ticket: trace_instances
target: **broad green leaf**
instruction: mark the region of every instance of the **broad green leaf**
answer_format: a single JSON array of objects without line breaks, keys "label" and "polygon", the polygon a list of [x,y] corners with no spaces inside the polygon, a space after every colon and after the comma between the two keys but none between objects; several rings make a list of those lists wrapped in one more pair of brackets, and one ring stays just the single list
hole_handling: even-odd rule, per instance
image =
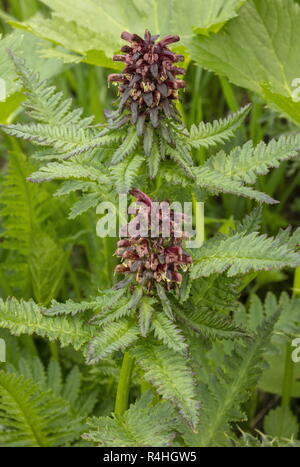
[{"label": "broad green leaf", "polygon": [[92,64],[118,69],[123,67],[117,62],[112,62],[111,57],[121,47],[120,33],[125,30],[143,34],[147,27],[153,34],[158,33],[162,35],[177,34],[184,38],[191,37],[194,32],[207,35],[211,32],[217,32],[225,22],[237,15],[237,10],[245,0],[187,0],[183,2],[179,0],[159,0],[150,0],[146,2],[138,2],[134,0],[128,0],[125,5],[122,0],[112,0],[108,2],[93,0],[42,0],[52,11],[52,15],[50,19],[43,18],[40,14],[23,23],[9,18],[8,22],[15,27],[24,28],[40,37],[47,39],[56,45],[63,46],[70,54],[55,48],[55,52],[43,51],[43,55],[62,58],[69,62],[82,60]]},{"label": "broad green leaf", "polygon": [[288,407],[283,407],[281,406],[271,410],[270,411],[264,420],[264,430],[266,434],[273,437],[284,438],[288,439],[297,437],[299,430],[299,425],[296,417],[291,411]]},{"label": "broad green leaf", "polygon": [[300,6],[292,0],[249,0],[239,11],[239,16],[231,21],[217,34],[208,37],[196,36],[189,42],[184,42],[194,60],[202,66],[223,76],[227,76],[232,83],[249,89],[259,94],[271,105],[295,122],[300,124],[300,104],[296,100],[297,96],[296,79],[300,77],[299,67],[300,57],[300,48],[294,45],[300,42]]}]

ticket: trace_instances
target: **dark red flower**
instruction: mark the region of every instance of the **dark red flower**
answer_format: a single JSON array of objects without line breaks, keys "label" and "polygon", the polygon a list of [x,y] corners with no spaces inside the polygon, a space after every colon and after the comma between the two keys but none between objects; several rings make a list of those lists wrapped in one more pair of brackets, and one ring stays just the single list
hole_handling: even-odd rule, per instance
[{"label": "dark red flower", "polygon": [[[169,289],[173,288],[182,281],[182,275],[180,271],[186,270],[192,262],[192,257],[184,252],[182,246],[182,242],[185,237],[184,231],[180,236],[175,235],[176,232],[174,220],[175,214],[170,208],[170,215],[167,219],[166,213],[159,209],[157,209],[157,205],[149,196],[137,189],[132,189],[131,193],[137,200],[139,207],[146,216],[147,225],[146,230],[147,235],[143,236],[138,234],[118,241],[117,248],[115,255],[122,259],[122,263],[116,267],[115,272],[134,275],[137,282],[143,284],[149,290],[157,282]],[[161,226],[166,220],[169,220],[169,237],[163,237]],[[153,236],[153,216],[159,228],[159,232]],[[132,223],[137,224],[138,213],[129,223],[128,228]],[[165,202],[169,206],[170,202]]]},{"label": "dark red flower", "polygon": [[179,120],[174,103],[178,97],[178,89],[185,87],[185,82],[175,76],[185,74],[185,69],[175,66],[176,63],[184,60],[183,56],[172,52],[167,46],[172,43],[179,41],[179,36],[175,35],[169,35],[157,42],[158,35],[152,36],[148,30],[145,30],[144,39],[137,35],[126,32],[121,33],[121,38],[129,42],[130,46],[124,46],[121,50],[125,55],[115,55],[113,59],[124,63],[125,67],[121,74],[110,74],[107,81],[118,83],[118,87],[120,95],[120,105],[117,113],[112,113],[110,118],[119,117],[124,109],[128,109],[132,124],[138,124],[139,131],[142,132],[144,122],[150,122],[153,127],[158,127],[160,122],[160,118],[173,118]]}]

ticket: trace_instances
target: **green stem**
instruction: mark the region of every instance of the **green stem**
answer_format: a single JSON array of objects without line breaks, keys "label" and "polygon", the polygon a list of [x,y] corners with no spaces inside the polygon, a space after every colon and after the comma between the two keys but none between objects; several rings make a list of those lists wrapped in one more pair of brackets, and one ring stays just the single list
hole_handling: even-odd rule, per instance
[{"label": "green stem", "polygon": [[[282,395],[281,406],[287,408],[290,406],[292,395],[294,376],[294,364],[291,357],[292,352],[294,348],[289,344],[287,344],[286,349],[286,355],[284,373],[282,389]],[[293,295],[300,295],[300,267],[296,267],[294,275]]]},{"label": "green stem", "polygon": [[239,108],[239,105],[234,93],[231,85],[226,78],[225,78],[221,76],[219,78],[223,93],[226,101],[229,108],[232,112],[236,112]]},{"label": "green stem", "polygon": [[[224,77],[220,76],[219,78],[222,90],[226,101],[229,108],[231,112],[236,112],[239,110],[240,106],[236,97],[234,93],[233,88],[229,81]],[[245,124],[241,125],[240,130],[244,138],[248,137],[247,136],[246,133]]]},{"label": "green stem", "polygon": [[293,349],[290,344],[287,344],[286,349],[286,354],[284,374],[282,390],[282,395],[281,406],[287,408],[290,406],[290,403],[292,395],[293,380],[294,372],[293,362],[291,356]]},{"label": "green stem", "polygon": [[118,385],[115,404],[115,413],[122,416],[127,409],[128,407],[128,402],[131,376],[133,368],[134,360],[127,351],[124,354]]},{"label": "green stem", "polygon": [[51,357],[59,363],[60,361],[59,354],[59,350],[56,342],[55,341],[49,342],[49,347],[51,355]]}]

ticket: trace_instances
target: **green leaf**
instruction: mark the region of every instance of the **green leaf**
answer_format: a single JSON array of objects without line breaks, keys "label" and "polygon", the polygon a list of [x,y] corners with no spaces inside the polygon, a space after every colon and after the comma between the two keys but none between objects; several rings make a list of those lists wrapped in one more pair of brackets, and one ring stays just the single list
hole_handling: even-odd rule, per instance
[{"label": "green leaf", "polygon": [[262,210],[261,206],[257,206],[248,214],[244,217],[242,221],[238,222],[236,227],[236,231],[244,233],[244,234],[254,232],[258,232],[260,229],[262,221]]},{"label": "green leaf", "polygon": [[6,373],[0,370],[0,397],[1,405],[0,422],[2,428],[0,432],[0,445],[7,447],[43,447],[58,446],[67,444],[80,436],[83,426],[80,418],[75,416],[71,412],[69,404],[50,390],[46,390],[32,380],[19,375]]},{"label": "green leaf", "polygon": [[159,394],[166,399],[172,401],[179,409],[182,415],[192,427],[196,426],[198,419],[198,404],[195,398],[195,391],[193,378],[188,359],[177,352],[155,342],[146,341],[141,344],[135,345],[131,351],[137,362],[143,368],[145,380],[149,382],[155,386]]},{"label": "green leaf", "polygon": [[139,141],[139,137],[137,134],[135,127],[133,127],[129,129],[129,130],[126,137],[122,143],[117,149],[114,153],[111,160],[111,164],[115,165],[122,161],[125,157],[132,154],[136,147]]},{"label": "green leaf", "polygon": [[[282,395],[282,383],[284,376],[286,356],[286,346],[291,343],[292,339],[299,336],[300,322],[300,299],[295,295],[291,297],[284,291],[278,299],[269,291],[263,304],[255,294],[251,296],[249,312],[244,314],[245,309],[241,309],[235,313],[235,319],[237,323],[241,323],[252,331],[255,331],[266,317],[271,316],[275,309],[279,309],[281,312],[280,317],[275,326],[273,335],[270,344],[266,349],[265,356],[268,366],[263,373],[259,383],[259,388],[269,393]],[[291,391],[292,397],[298,397],[300,394],[300,369],[298,365],[294,365],[294,376]]]},{"label": "green leaf", "polygon": [[300,134],[288,136],[283,135],[276,140],[272,140],[267,144],[260,142],[257,146],[253,147],[253,143],[250,141],[246,143],[241,147],[235,147],[228,156],[222,151],[208,160],[204,166],[214,170],[219,173],[231,178],[249,184],[253,184],[256,180],[258,175],[265,175],[273,167],[278,167],[282,161],[297,157],[300,149]]},{"label": "green leaf", "polygon": [[270,410],[264,420],[264,430],[266,434],[273,437],[290,439],[293,438],[297,438],[299,431],[299,425],[296,417],[291,411],[288,407],[284,407],[280,406],[275,409]]},{"label": "green leaf", "polygon": [[239,327],[233,322],[230,319],[226,318],[219,313],[200,310],[195,308],[190,310],[191,306],[183,311],[177,309],[177,314],[180,320],[189,328],[193,331],[199,334],[212,339],[220,338],[221,339],[233,339],[239,337],[247,337],[246,331]]},{"label": "green leaf", "polygon": [[159,149],[158,145],[156,141],[153,142],[151,153],[147,159],[147,161],[149,169],[149,174],[152,179],[157,175],[160,163],[161,157],[161,153]]},{"label": "green leaf", "polygon": [[195,172],[189,163],[187,163],[186,159],[182,153],[176,148],[170,148],[172,147],[168,148],[168,155],[183,169],[187,176],[191,178],[195,178]]},{"label": "green leaf", "polygon": [[[221,371],[210,379],[208,387],[206,385],[200,386],[203,405],[202,417],[197,428],[197,433],[193,434],[189,430],[184,437],[185,441],[188,445],[206,447],[218,445],[219,446],[228,446],[228,436],[231,432],[230,423],[245,420],[247,418],[242,410],[242,406],[249,398],[251,394],[249,389],[255,385],[264,367],[264,363],[262,357],[264,350],[270,339],[275,324],[279,315],[277,311],[269,319],[264,321],[252,341],[238,342],[234,353],[226,358],[225,363],[226,371]],[[197,360],[197,354],[193,357]]]},{"label": "green leaf", "polygon": [[78,398],[80,393],[81,379],[81,374],[78,367],[76,366],[72,368],[72,369],[69,373],[66,379],[66,381],[63,389],[62,396],[65,400],[69,401],[72,404],[76,403],[75,402]]},{"label": "green leaf", "polygon": [[111,168],[112,176],[119,193],[127,193],[133,185],[136,177],[137,177],[138,171],[145,159],[141,156],[134,155],[127,158],[123,161],[117,165]]},{"label": "green leaf", "polygon": [[[11,58],[20,83],[26,92],[26,99],[24,106],[28,114],[34,119],[41,123],[52,125],[75,124],[80,128],[86,128],[94,118],[81,119],[82,109],[77,109],[71,110],[72,102],[71,98],[64,100],[62,92],[56,92],[55,87],[49,85],[47,80],[41,78],[40,72],[32,71],[23,60],[10,51]],[[36,64],[34,64],[34,70],[37,70]]]},{"label": "green leaf", "polygon": [[55,359],[51,358],[47,370],[47,384],[49,388],[53,390],[53,392],[57,395],[61,393],[62,385],[62,373],[61,368],[59,364]]},{"label": "green leaf", "polygon": [[103,184],[108,184],[108,179],[101,169],[91,166],[81,164],[70,161],[65,161],[63,162],[53,162],[48,164],[32,174],[28,179],[33,182],[40,183],[46,181],[69,179],[74,179],[92,181],[96,181]]},{"label": "green leaf", "polygon": [[241,124],[248,114],[250,109],[249,104],[235,113],[231,114],[227,118],[206,123],[201,122],[198,127],[194,124],[191,127],[188,139],[189,144],[195,148],[215,146],[219,144],[222,144],[234,136],[234,132]]},{"label": "green leaf", "polygon": [[143,146],[145,154],[148,158],[150,156],[152,149],[153,142],[154,136],[154,131],[152,126],[150,125],[146,125],[144,129]]},{"label": "green leaf", "polygon": [[83,195],[83,197],[73,205],[69,214],[68,218],[70,219],[74,219],[88,210],[97,206],[101,200],[102,197],[100,193],[91,193],[89,194]]},{"label": "green leaf", "polygon": [[191,277],[194,279],[201,276],[208,276],[216,272],[220,273],[226,271],[228,276],[231,277],[240,274],[244,274],[253,271],[275,269],[280,269],[284,267],[295,267],[300,265],[300,255],[294,252],[275,238],[259,235],[255,232],[246,235],[238,233],[228,238],[216,239],[206,242],[195,254],[195,258],[194,263],[191,269]]},{"label": "green leaf", "polygon": [[240,278],[229,278],[224,274],[214,274],[207,277],[201,277],[196,280],[191,281],[191,300],[197,310],[206,312],[209,311],[220,315],[222,313],[225,318],[237,309],[239,303],[238,300],[240,294],[239,290],[240,284]]},{"label": "green leaf", "polygon": [[156,282],[156,287],[158,295],[162,304],[163,309],[168,318],[172,320],[174,319],[174,316],[172,310],[171,304],[165,291],[165,290],[161,284],[157,283]]},{"label": "green leaf", "polygon": [[106,358],[118,350],[124,350],[138,339],[139,330],[136,325],[124,319],[116,322],[113,322],[100,329],[95,337],[91,341],[88,347],[87,354],[87,364],[95,364],[100,360]]},{"label": "green leaf", "polygon": [[[126,4],[126,11],[121,0],[113,0],[108,3],[100,3],[95,0],[86,0],[83,8],[81,0],[42,0],[52,11],[51,20],[38,15],[23,22],[10,19],[9,23],[15,27],[25,29],[56,44],[60,45],[72,53],[67,54],[57,49],[51,53],[51,49],[46,51],[46,55],[63,58],[68,62],[82,60],[92,64],[119,70],[122,66],[117,62],[112,62],[111,57],[124,44],[120,39],[120,34],[124,31],[130,31],[142,35],[147,27],[154,34],[159,33],[161,36],[180,33],[183,38],[192,36],[194,30],[200,34],[206,34],[218,31],[226,21],[236,16],[237,9],[242,4],[242,0],[214,0],[212,4],[204,0],[187,0],[184,4],[179,0],[173,0],[171,9],[168,0],[151,0],[146,3],[141,2],[137,4],[134,0],[129,0]],[[161,14],[168,10],[168,15]],[[72,55],[75,51],[76,55]]]},{"label": "green leaf", "polygon": [[241,181],[235,179],[209,167],[209,160],[206,165],[201,167],[193,168],[193,172],[196,177],[195,183],[197,187],[206,189],[206,190],[215,194],[224,193],[230,193],[239,196],[257,200],[255,201],[271,204],[278,203],[274,199],[267,195],[244,185]]},{"label": "green leaf", "polygon": [[180,329],[164,314],[160,312],[156,312],[152,320],[152,325],[155,336],[165,344],[169,348],[179,352],[185,352],[187,349],[187,345],[183,336]]},{"label": "green leaf", "polygon": [[67,126],[43,124],[40,123],[36,124],[20,124],[18,123],[13,125],[1,125],[2,129],[7,133],[13,136],[27,140],[37,145],[44,146],[53,146],[53,152],[57,151],[59,153],[65,152],[86,143],[89,139],[89,134],[81,128],[80,129],[75,125],[67,125]]},{"label": "green leaf", "polygon": [[62,347],[71,345],[77,350],[83,347],[93,336],[93,329],[81,320],[63,316],[49,317],[43,315],[39,306],[32,301],[28,301],[18,300],[14,298],[10,298],[4,301],[0,298],[0,326],[9,329],[12,334],[16,335],[27,334],[31,335],[34,334],[45,337],[51,341],[58,339]]},{"label": "green leaf", "polygon": [[102,447],[145,447],[152,446],[156,447],[165,446],[169,446],[174,435],[172,432],[174,419],[173,407],[170,403],[163,401],[153,405],[153,397],[150,392],[145,392],[138,401],[131,405],[124,415],[113,415],[113,417],[95,417],[88,419],[88,423],[90,431],[83,435],[84,439],[91,441]]},{"label": "green leaf", "polygon": [[47,305],[50,301],[57,293],[61,287],[66,268],[66,264],[68,259],[68,255],[59,244],[53,240],[50,236],[41,233],[38,237],[34,237],[33,241],[31,244],[31,254],[29,258],[29,271],[31,279],[34,297],[39,304]]},{"label": "green leaf", "polygon": [[[49,59],[46,60],[38,55],[38,51],[48,43],[40,39],[35,38],[29,33],[23,30],[24,31],[15,31],[12,33],[7,35],[0,40],[0,77],[5,80],[7,96],[13,96],[21,87],[21,83],[16,80],[17,74],[13,64],[7,52],[9,50],[23,57],[36,70],[41,73],[41,79],[48,78],[60,72],[63,66],[57,60]],[[17,108],[15,107],[13,111]]]},{"label": "green leaf", "polygon": [[150,327],[153,313],[155,312],[155,309],[153,305],[158,302],[156,300],[152,298],[147,296],[143,296],[140,302],[139,309],[139,324],[141,335],[145,338],[149,332]]},{"label": "green leaf", "polygon": [[[15,153],[11,153],[8,165],[8,171],[4,180],[1,195],[1,203],[2,207],[0,213],[4,230],[2,247],[6,250],[14,254],[12,264],[6,264],[7,268],[14,272],[10,282],[14,287],[21,288],[24,294],[31,286],[31,278],[29,270],[29,264],[32,260],[31,255],[33,255],[32,246],[37,244],[43,231],[43,222],[48,219],[51,208],[51,202],[49,193],[45,190],[29,184],[26,179],[33,169],[32,163],[27,160],[23,154]],[[42,262],[42,258],[38,258],[38,262]]]},{"label": "green leaf", "polygon": [[248,0],[240,10],[237,18],[227,24],[220,33],[207,37],[195,36],[187,45],[192,58],[202,66],[220,75],[228,77],[230,81],[237,85],[252,90],[265,98],[270,105],[274,107],[296,123],[300,124],[299,102],[296,102],[294,95],[296,89],[293,85],[293,80],[299,76],[298,64],[300,60],[300,53],[299,48],[293,45],[300,42],[300,6],[292,0],[280,1],[282,0]]}]

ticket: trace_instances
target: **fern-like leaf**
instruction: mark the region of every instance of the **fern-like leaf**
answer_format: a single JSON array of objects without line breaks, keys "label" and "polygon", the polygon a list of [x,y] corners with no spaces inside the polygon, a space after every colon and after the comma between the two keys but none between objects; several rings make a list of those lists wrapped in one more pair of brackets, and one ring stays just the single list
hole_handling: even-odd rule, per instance
[{"label": "fern-like leaf", "polygon": [[52,162],[41,168],[37,171],[32,174],[28,179],[33,182],[40,183],[46,181],[70,179],[93,181],[104,184],[110,183],[107,177],[99,167],[89,166],[73,162],[74,161],[65,161],[63,162]]},{"label": "fern-like leaf", "polygon": [[247,105],[235,113],[231,114],[226,119],[216,120],[211,123],[207,123],[201,122],[198,127],[193,124],[190,130],[189,134],[188,141],[191,146],[196,148],[203,147],[208,148],[208,147],[223,143],[230,139],[234,134],[234,132],[241,124],[248,114],[250,109],[250,105]]},{"label": "fern-like leaf", "polygon": [[111,417],[94,417],[88,420],[90,431],[82,436],[87,440],[91,441],[102,447],[145,447],[152,446],[157,447],[170,445],[175,433],[172,432],[174,419],[174,411],[171,404],[165,401],[153,405],[153,397],[150,392],[145,392],[138,401],[131,405],[129,409],[122,416],[118,415]]},{"label": "fern-like leaf", "polygon": [[72,345],[77,350],[83,347],[93,336],[93,329],[80,319],[76,319],[65,316],[48,317],[43,315],[41,308],[32,301],[28,301],[18,300],[14,298],[10,298],[4,301],[0,298],[0,326],[9,329],[11,333],[15,335],[26,334],[30,335],[34,334],[47,338],[52,341],[57,339],[62,346]]},{"label": "fern-like leaf", "polygon": [[204,166],[221,174],[225,177],[229,177],[233,180],[241,181],[247,184],[253,184],[256,180],[257,176],[266,174],[270,168],[279,166],[280,162],[297,157],[300,150],[300,134],[287,136],[284,135],[279,137],[278,140],[272,140],[267,144],[261,141],[255,148],[250,140],[241,147],[234,148],[228,156],[222,151],[209,159]]},{"label": "fern-like leaf", "polygon": [[80,128],[86,128],[92,121],[93,117],[82,119],[81,117],[83,110],[79,109],[71,110],[72,99],[63,100],[63,92],[57,92],[53,86],[49,86],[47,81],[41,81],[38,73],[32,71],[25,65],[24,61],[12,53],[10,53],[14,63],[19,78],[25,91],[27,99],[23,104],[25,108],[31,117],[39,122],[51,125],[64,125],[75,124]]},{"label": "fern-like leaf", "polygon": [[139,330],[137,326],[129,321],[123,319],[116,322],[113,322],[100,329],[95,337],[91,341],[88,347],[87,354],[87,364],[95,364],[100,360],[108,357],[113,353],[119,350],[124,350],[138,339]]},{"label": "fern-like leaf", "polygon": [[235,323],[221,315],[214,312],[195,309],[190,310],[191,306],[189,309],[182,310],[178,309],[176,311],[179,318],[185,325],[193,331],[199,334],[209,338],[233,339],[239,337],[247,337],[246,331],[236,325]]},{"label": "fern-like leaf", "polygon": [[117,149],[114,153],[111,160],[111,164],[115,165],[116,164],[120,162],[127,156],[133,153],[139,141],[139,137],[137,134],[135,127],[132,127],[128,132],[127,136],[126,137],[122,143]]},{"label": "fern-like leaf", "polygon": [[191,271],[191,277],[195,279],[201,276],[208,276],[216,272],[220,273],[226,271],[229,277],[240,274],[244,274],[250,271],[254,271],[274,269],[280,269],[284,267],[295,267],[300,265],[300,255],[287,247],[275,238],[269,238],[264,235],[259,235],[255,232],[246,235],[238,233],[229,238],[215,239],[209,241],[201,247],[195,255],[196,256]]},{"label": "fern-like leaf", "polygon": [[195,397],[195,390],[193,378],[188,359],[177,352],[168,348],[164,345],[159,345],[155,342],[146,341],[140,344],[136,345],[130,350],[143,370],[145,379],[156,387],[159,394],[166,399],[174,403],[179,409],[181,414],[193,428],[197,425],[199,407]]},{"label": "fern-like leaf", "polygon": [[137,177],[138,171],[144,160],[142,156],[133,155],[133,156],[127,158],[123,161],[115,166],[111,168],[111,171],[114,182],[119,193],[127,193],[133,185],[136,177]]},{"label": "fern-like leaf", "polygon": [[56,395],[50,390],[42,390],[40,386],[32,380],[16,374],[0,371],[0,422],[2,429],[0,432],[0,445],[7,447],[47,447],[64,445],[71,442],[80,436],[83,428],[82,421],[80,417],[75,418],[70,412],[70,407],[63,399]]},{"label": "fern-like leaf", "polygon": [[179,352],[185,352],[187,349],[187,345],[183,336],[180,329],[164,314],[160,312],[156,312],[152,320],[152,325],[155,336],[165,344],[169,348]]},{"label": "fern-like leaf", "polygon": [[203,386],[201,392],[201,396],[203,403],[203,410],[201,419],[197,428],[199,433],[195,434],[187,431],[185,439],[189,445],[207,447],[212,446],[216,444],[220,446],[227,445],[228,439],[225,434],[232,431],[228,423],[245,420],[246,416],[241,409],[241,404],[247,401],[250,395],[249,388],[256,384],[264,367],[264,363],[262,358],[264,350],[269,341],[279,314],[277,310],[269,320],[265,321],[253,340],[237,344],[235,353],[226,359],[226,373],[221,371],[217,376],[210,381],[209,387]]}]

